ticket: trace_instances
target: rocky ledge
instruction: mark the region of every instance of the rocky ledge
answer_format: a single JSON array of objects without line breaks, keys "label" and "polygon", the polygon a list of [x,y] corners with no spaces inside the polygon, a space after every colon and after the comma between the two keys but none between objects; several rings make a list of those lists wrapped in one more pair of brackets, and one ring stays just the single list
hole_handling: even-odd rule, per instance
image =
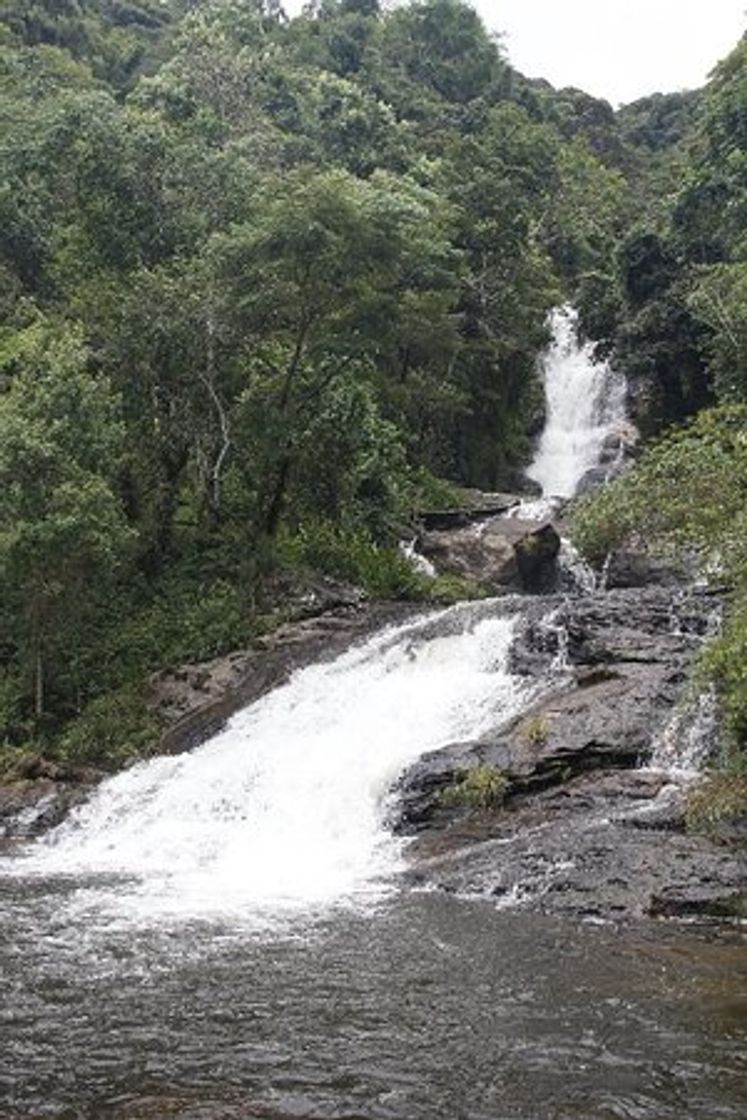
[{"label": "rocky ledge", "polygon": [[409,882],[445,891],[491,897],[529,908],[602,919],[691,914],[740,915],[746,913],[747,871],[741,844],[686,832],[684,810],[688,778],[669,771],[644,768],[658,735],[665,731],[694,652],[711,622],[714,604],[707,594],[672,596],[671,588],[649,587],[563,601],[550,598],[533,600],[514,648],[514,668],[537,693],[534,703],[515,722],[473,742],[453,744],[420,759],[401,779],[395,791],[393,825],[404,836],[411,836]]}]

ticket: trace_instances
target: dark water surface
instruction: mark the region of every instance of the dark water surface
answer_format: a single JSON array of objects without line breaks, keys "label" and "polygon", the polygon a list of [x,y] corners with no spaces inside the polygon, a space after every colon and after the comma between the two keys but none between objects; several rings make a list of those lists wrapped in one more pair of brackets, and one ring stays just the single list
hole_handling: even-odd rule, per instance
[{"label": "dark water surface", "polygon": [[0,1024],[0,1117],[7,1118],[238,1120],[242,1118],[323,1118],[327,1120],[639,1120],[743,1120],[747,1115],[747,1027],[745,930],[652,924],[619,929],[562,922],[431,894],[395,897],[370,914],[342,913],[271,936],[217,926],[185,925],[156,930],[74,928],[68,907],[74,885],[0,881],[2,997]]}]

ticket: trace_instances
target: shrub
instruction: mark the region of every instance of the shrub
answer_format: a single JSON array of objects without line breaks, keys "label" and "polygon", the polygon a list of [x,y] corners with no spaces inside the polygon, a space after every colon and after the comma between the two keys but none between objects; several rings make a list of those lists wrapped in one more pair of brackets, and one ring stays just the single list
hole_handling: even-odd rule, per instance
[{"label": "shrub", "polygon": [[481,810],[487,810],[496,808],[503,804],[510,787],[509,780],[496,768],[488,764],[481,764],[465,772],[459,780],[442,790],[439,799],[444,807],[462,807]]},{"label": "shrub", "polygon": [[69,725],[59,741],[55,751],[56,756],[65,762],[95,766],[113,770],[149,753],[158,738],[159,730],[158,722],[148,709],[141,688],[127,687],[92,701],[81,715]]},{"label": "shrub", "polygon": [[335,577],[351,581],[377,597],[399,599],[427,599],[431,580],[415,571],[406,558],[395,548],[378,545],[366,529],[345,529],[324,520],[310,520],[303,523],[293,534],[287,533],[281,537],[279,544],[279,559],[288,567],[310,567]]},{"label": "shrub", "polygon": [[738,820],[747,816],[747,774],[728,773],[712,774],[697,783],[691,790],[687,799],[686,810],[687,827],[694,830],[707,830],[715,827],[722,822]]},{"label": "shrub", "polygon": [[544,744],[547,740],[549,732],[549,723],[546,717],[541,715],[535,715],[527,718],[522,724],[519,731],[520,737],[526,742],[532,745],[539,746]]}]

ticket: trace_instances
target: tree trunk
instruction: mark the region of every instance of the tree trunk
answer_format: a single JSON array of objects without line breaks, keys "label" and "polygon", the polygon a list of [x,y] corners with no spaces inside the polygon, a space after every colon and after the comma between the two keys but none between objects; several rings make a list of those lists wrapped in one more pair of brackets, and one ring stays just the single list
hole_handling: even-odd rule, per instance
[{"label": "tree trunk", "polygon": [[277,476],[267,509],[264,527],[267,536],[272,540],[276,535],[282,513],[291,467],[291,457],[286,453],[280,463]]},{"label": "tree trunk", "polygon": [[34,669],[35,683],[34,691],[35,699],[35,703],[34,707],[36,725],[40,725],[44,715],[44,671],[42,650],[40,640],[36,644],[35,665]]}]

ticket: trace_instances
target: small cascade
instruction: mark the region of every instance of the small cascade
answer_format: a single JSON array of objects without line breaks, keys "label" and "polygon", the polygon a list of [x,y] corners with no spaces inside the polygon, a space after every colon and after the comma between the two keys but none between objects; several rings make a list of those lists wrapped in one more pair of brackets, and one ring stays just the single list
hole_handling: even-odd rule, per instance
[{"label": "small cascade", "polygon": [[654,741],[650,758],[646,765],[647,769],[669,772],[673,777],[687,779],[695,776],[714,753],[718,744],[718,710],[715,690],[709,688],[694,698],[689,698],[677,707],[662,732]]},{"label": "small cascade", "polygon": [[408,541],[404,540],[400,541],[399,548],[400,552],[416,572],[428,578],[436,578],[438,573],[435,567],[429,559],[417,551],[417,538],[413,538]]},{"label": "small cascade", "polygon": [[543,361],[547,419],[534,460],[526,472],[529,478],[540,484],[544,498],[555,496],[569,498],[573,496],[585,474],[602,463],[606,442],[618,435],[617,447],[620,451],[630,430],[625,411],[625,387],[623,379],[613,373],[608,363],[596,360],[591,344],[580,344],[577,335],[578,316],[574,309],[564,306],[553,312],[551,322],[553,341]]},{"label": "small cascade", "polygon": [[561,547],[558,559],[558,564],[561,575],[561,585],[564,590],[581,592],[583,594],[592,594],[599,590],[604,590],[601,578],[583,558],[571,541],[565,537],[561,537]]},{"label": "small cascade", "polygon": [[555,650],[550,666],[550,674],[564,674],[570,669],[569,650],[569,639],[566,615],[565,609],[561,606],[556,608],[543,617],[538,624],[539,631],[548,637],[550,646]]}]

